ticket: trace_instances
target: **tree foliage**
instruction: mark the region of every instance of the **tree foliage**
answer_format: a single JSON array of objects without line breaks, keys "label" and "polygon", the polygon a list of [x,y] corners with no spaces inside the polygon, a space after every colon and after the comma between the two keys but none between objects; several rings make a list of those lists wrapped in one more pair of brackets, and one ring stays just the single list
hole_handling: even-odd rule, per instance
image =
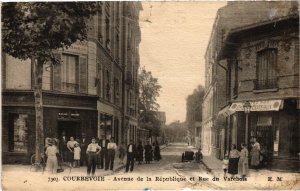
[{"label": "tree foliage", "polygon": [[168,141],[171,142],[185,142],[186,140],[187,130],[186,123],[184,122],[175,121],[165,127],[164,132],[165,130],[165,136],[166,136]]},{"label": "tree foliage", "polygon": [[202,107],[204,92],[204,88],[200,85],[194,90],[193,94],[189,95],[186,100],[187,100],[186,109],[187,110],[186,115],[186,122],[189,129],[193,128],[193,126],[196,121],[201,122],[202,120]]},{"label": "tree foliage", "polygon": [[12,2],[2,3],[2,50],[12,56],[23,60],[27,59],[36,58],[46,61],[52,60],[55,64],[58,61],[53,53],[53,49],[66,48],[78,40],[82,41],[86,39],[88,27],[86,22],[89,17],[97,12],[97,3],[93,2]]},{"label": "tree foliage", "polygon": [[139,89],[140,94],[139,95],[139,110],[140,112],[139,117],[139,121],[140,127],[147,129],[151,131],[152,135],[157,136],[159,136],[160,132],[160,127],[161,125],[156,113],[157,109],[158,111],[159,105],[157,102],[157,98],[159,94],[161,87],[158,83],[158,79],[153,77],[151,72],[145,70],[147,69],[143,68],[142,68],[138,77]]}]

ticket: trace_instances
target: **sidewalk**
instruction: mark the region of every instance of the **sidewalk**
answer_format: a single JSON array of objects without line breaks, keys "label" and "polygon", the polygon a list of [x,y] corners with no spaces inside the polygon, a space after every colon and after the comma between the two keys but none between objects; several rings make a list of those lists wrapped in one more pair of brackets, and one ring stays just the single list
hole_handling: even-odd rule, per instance
[{"label": "sidewalk", "polygon": [[210,156],[205,156],[204,154],[202,161],[202,162],[208,171],[212,173],[214,175],[216,175],[223,174],[222,163],[222,161],[214,157]]},{"label": "sidewalk", "polygon": [[[96,169],[96,175],[99,176],[108,176],[113,174],[126,168],[126,155],[124,159],[124,164],[118,164],[120,163],[120,159],[118,157],[118,153],[116,153],[116,157],[114,163],[114,169],[113,171],[109,170],[105,171],[104,169]],[[2,170],[4,173],[9,172],[14,172],[18,171],[23,172],[28,172],[35,173],[31,167],[31,165],[11,164],[2,164]],[[66,165],[63,165],[64,172],[57,173],[59,174],[57,175],[62,175],[64,176],[72,174],[73,175],[85,175],[87,170],[87,166],[83,166],[79,168],[73,168],[69,169]],[[161,145],[160,148],[162,150],[166,148],[168,146],[164,145]],[[48,172],[43,172],[46,173]]]}]

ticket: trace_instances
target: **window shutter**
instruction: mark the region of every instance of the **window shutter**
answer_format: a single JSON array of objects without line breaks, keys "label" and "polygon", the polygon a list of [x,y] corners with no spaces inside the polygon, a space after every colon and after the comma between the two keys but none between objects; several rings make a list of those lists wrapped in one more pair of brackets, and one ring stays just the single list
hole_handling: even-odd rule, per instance
[{"label": "window shutter", "polygon": [[59,58],[60,62],[59,64],[55,64],[53,67],[53,90],[57,91],[61,91],[61,63],[62,65],[61,60],[61,55],[60,53],[56,53],[58,54],[54,54]]},{"label": "window shutter", "polygon": [[82,93],[87,93],[87,58],[85,56],[81,56],[79,62],[79,92]]}]

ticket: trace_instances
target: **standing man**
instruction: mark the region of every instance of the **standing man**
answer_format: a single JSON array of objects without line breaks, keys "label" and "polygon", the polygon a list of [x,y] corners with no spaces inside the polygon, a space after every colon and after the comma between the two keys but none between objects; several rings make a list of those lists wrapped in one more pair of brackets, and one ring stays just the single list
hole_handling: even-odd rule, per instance
[{"label": "standing man", "polygon": [[68,157],[67,158],[68,154],[68,150],[67,143],[68,141],[66,136],[66,132],[64,131],[63,131],[59,140],[59,152],[61,156],[62,160],[66,162]]},{"label": "standing man", "polygon": [[92,176],[96,175],[95,174],[95,172],[96,166],[97,156],[101,150],[101,148],[96,142],[95,138],[92,138],[91,142],[88,146],[86,152],[86,153],[88,156],[88,163],[87,172],[87,176],[90,176],[92,172]]},{"label": "standing man", "polygon": [[[81,134],[81,139],[79,140],[80,146],[82,151],[86,151],[88,145],[86,137],[86,134],[84,133]],[[81,152],[80,162],[80,166],[87,165],[87,157],[86,152]]]},{"label": "standing man", "polygon": [[136,146],[134,145],[132,140],[130,140],[130,142],[128,146],[127,147],[127,157],[126,168],[126,172],[128,172],[129,168],[130,165],[130,170],[132,173],[134,166],[134,160],[136,153]]},{"label": "standing man", "polygon": [[113,169],[115,154],[117,147],[116,143],[114,142],[114,138],[111,138],[109,143],[107,145],[107,158],[108,160],[106,161],[105,170],[109,170],[107,169],[110,168],[110,170],[114,170]]},{"label": "standing man", "polygon": [[99,144],[101,147],[100,156],[100,160],[99,164],[98,169],[102,169],[104,168],[104,164],[106,163],[104,163],[107,157],[106,154],[107,156],[107,147],[108,141],[104,139],[101,140],[101,138]]}]

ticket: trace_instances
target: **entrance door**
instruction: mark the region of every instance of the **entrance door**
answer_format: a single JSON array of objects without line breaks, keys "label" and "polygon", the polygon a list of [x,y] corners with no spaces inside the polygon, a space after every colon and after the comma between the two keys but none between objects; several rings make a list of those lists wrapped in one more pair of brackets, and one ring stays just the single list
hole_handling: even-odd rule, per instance
[{"label": "entrance door", "polygon": [[80,138],[81,133],[80,130],[80,122],[74,121],[59,121],[58,124],[58,135],[61,136],[63,131],[65,131],[67,139],[68,137],[68,140],[71,136],[75,138],[76,140],[76,138]]},{"label": "entrance door", "polygon": [[267,159],[268,163],[270,163],[273,155],[273,147],[274,143],[273,136],[272,126],[257,126],[257,140],[260,144],[261,145],[261,149],[265,149],[265,154],[267,154]]}]

